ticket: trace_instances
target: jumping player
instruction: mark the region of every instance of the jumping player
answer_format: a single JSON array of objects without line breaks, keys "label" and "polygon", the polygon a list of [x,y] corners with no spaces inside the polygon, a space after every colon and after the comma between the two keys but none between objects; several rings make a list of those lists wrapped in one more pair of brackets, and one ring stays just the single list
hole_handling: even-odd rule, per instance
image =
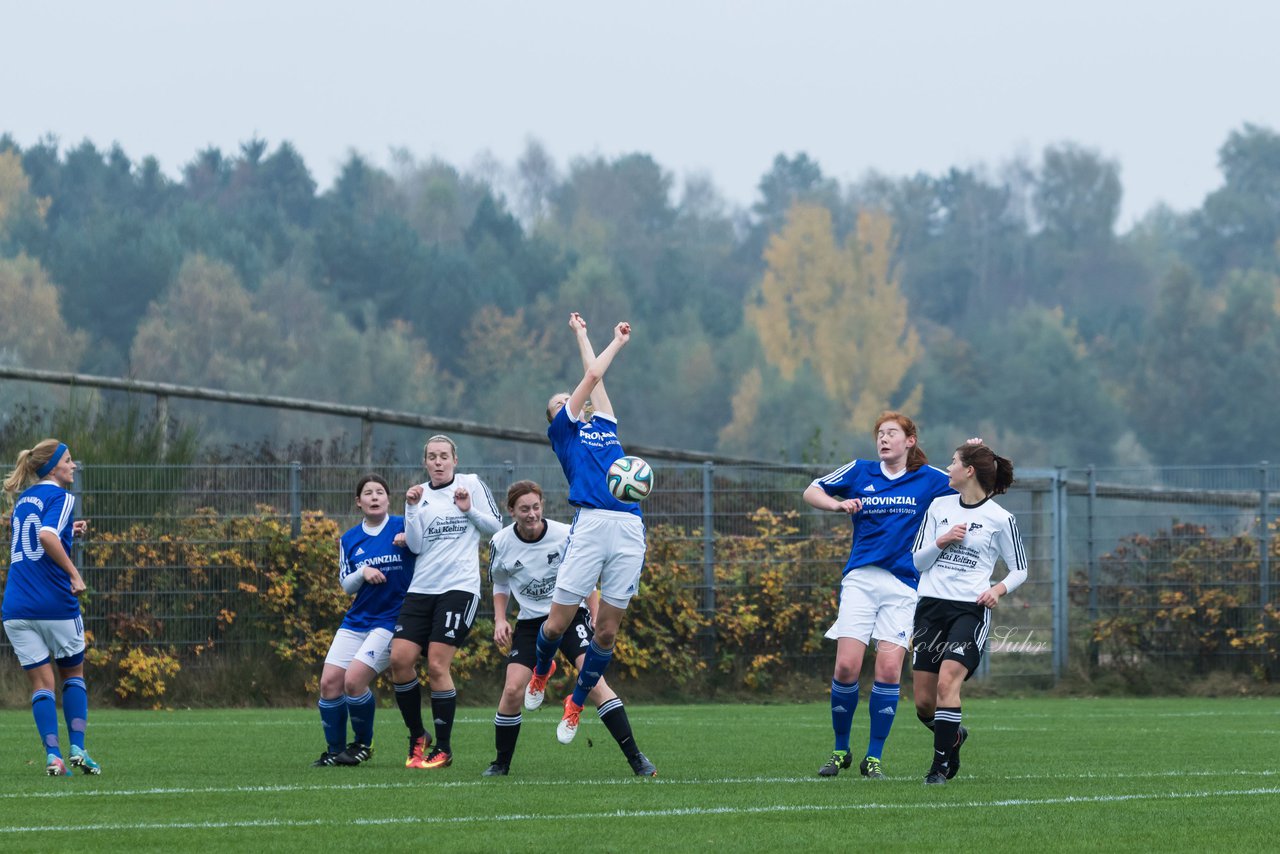
[{"label": "jumping player", "polygon": [[[961,724],[960,686],[974,673],[985,651],[992,610],[1003,597],[1023,583],[1027,576],[1027,558],[1014,517],[991,498],[1006,491],[1013,481],[1013,465],[986,446],[969,444],[957,447],[947,471],[950,485],[958,494],[940,497],[930,506],[916,538],[913,553],[914,564],[921,575],[915,622],[913,657],[914,694],[918,718],[934,732],[933,760],[924,782],[930,785],[944,784],[959,771],[959,751],[969,733]],[[1003,558],[1008,571],[1001,583],[990,584],[997,558]]]},{"label": "jumping player", "polygon": [[[646,550],[645,529],[638,504],[620,502],[607,490],[607,473],[611,463],[626,454],[617,436],[617,422],[602,380],[614,358],[631,337],[630,323],[617,323],[611,343],[597,356],[590,345],[585,322],[577,312],[570,314],[569,326],[574,331],[585,373],[572,393],[558,393],[549,400],[546,412],[549,438],[569,484],[569,502],[577,507],[566,552],[558,574],[549,615],[537,634],[535,671],[526,690],[525,707],[531,710],[541,706],[560,640],[573,621],[583,600],[599,586],[600,596],[594,636],[589,645],[572,694],[566,699],[556,738],[568,745],[576,734],[583,705],[610,662],[617,633],[630,600],[636,592]],[[593,404],[594,414],[582,421],[588,400]]]},{"label": "jumping player", "polygon": [[85,534],[88,522],[74,520],[75,498],[70,492],[77,467],[66,445],[51,437],[18,454],[16,464],[3,483],[4,492],[17,497],[11,514],[12,556],[4,590],[2,611],[3,628],[32,687],[31,708],[46,758],[45,772],[51,776],[70,775],[59,746],[54,663],[62,680],[63,713],[70,740],[69,764],[91,775],[101,774],[101,767],[85,750],[88,704],[84,675],[85,641],[83,620],[77,596],[87,589],[71,557],[73,537]]},{"label": "jumping player", "polygon": [[853,530],[851,552],[843,571],[837,620],[826,636],[838,642],[830,697],[835,744],[831,758],[819,771],[820,776],[833,777],[853,763],[849,745],[852,720],[859,696],[859,676],[868,643],[876,639],[875,678],[869,701],[869,742],[859,771],[871,780],[885,777],[881,767],[882,752],[896,714],[903,661],[910,642],[917,595],[918,574],[912,561],[911,545],[927,508],[934,499],[951,491],[945,473],[927,465],[927,457],[919,445],[915,422],[899,412],[884,412],[874,425],[879,460],[855,460],[810,484],[802,496],[807,503],[819,509],[849,514]]},{"label": "jumping player", "polygon": [[[373,680],[389,666],[392,635],[412,574],[413,554],[405,547],[405,518],[389,514],[389,488],[385,479],[375,474],[367,474],[358,481],[355,491],[356,503],[365,519],[342,535],[339,545],[340,582],[345,592],[356,595],[331,643],[322,672],[318,705],[327,748],[312,766],[357,766],[371,757],[376,703],[370,686]],[[355,740],[346,743],[348,717]]]},{"label": "jumping player", "polygon": [[[441,769],[452,764],[451,735],[458,699],[451,673],[452,659],[473,625],[480,597],[479,547],[481,535],[490,536],[502,526],[499,511],[486,484],[475,474],[455,473],[458,461],[455,443],[445,435],[431,436],[424,448],[424,464],[430,479],[406,491],[406,535],[408,547],[417,554],[412,578],[395,629],[391,647],[391,666],[397,703],[409,732],[408,769]],[[435,748],[423,724],[417,659],[426,654],[432,713],[438,739]]]},{"label": "jumping player", "polygon": [[[506,507],[515,521],[495,534],[491,542],[490,565],[495,621],[494,639],[499,647],[509,647],[505,685],[494,722],[497,757],[482,776],[506,776],[509,772],[522,721],[520,709],[526,686],[532,675],[538,631],[547,618],[558,573],[570,534],[569,525],[542,517],[542,490],[538,484],[524,479],[509,486]],[[587,697],[597,706],[597,714],[616,741],[637,776],[656,776],[656,769],[636,745],[624,705],[602,676]],[[593,593],[586,603],[581,603],[559,645],[560,652],[581,671],[593,635],[591,610],[596,610],[598,596]],[[512,595],[520,609],[514,632],[506,616]]]}]

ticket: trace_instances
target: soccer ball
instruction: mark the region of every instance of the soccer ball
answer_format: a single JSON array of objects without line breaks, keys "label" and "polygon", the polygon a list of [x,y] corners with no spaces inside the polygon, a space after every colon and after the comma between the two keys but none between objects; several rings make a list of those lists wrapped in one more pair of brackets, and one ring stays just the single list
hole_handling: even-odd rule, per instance
[{"label": "soccer ball", "polygon": [[654,479],[652,469],[643,459],[633,456],[623,456],[612,463],[607,475],[607,484],[612,495],[620,501],[629,502],[637,502],[648,496],[652,490]]}]

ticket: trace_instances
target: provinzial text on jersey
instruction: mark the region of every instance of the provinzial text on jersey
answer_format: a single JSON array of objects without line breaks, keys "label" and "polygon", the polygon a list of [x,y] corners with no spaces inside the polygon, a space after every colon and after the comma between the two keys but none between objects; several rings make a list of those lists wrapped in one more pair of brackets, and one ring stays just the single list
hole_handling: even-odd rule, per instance
[{"label": "provinzial text on jersey", "polygon": [[873,496],[861,497],[860,500],[864,508],[895,505],[901,506],[904,505],[913,507],[917,505],[917,500],[915,496],[905,495],[901,496]]},{"label": "provinzial text on jersey", "polygon": [[579,439],[584,443],[596,447],[604,447],[610,445],[620,444],[614,431],[580,431],[578,435]]}]

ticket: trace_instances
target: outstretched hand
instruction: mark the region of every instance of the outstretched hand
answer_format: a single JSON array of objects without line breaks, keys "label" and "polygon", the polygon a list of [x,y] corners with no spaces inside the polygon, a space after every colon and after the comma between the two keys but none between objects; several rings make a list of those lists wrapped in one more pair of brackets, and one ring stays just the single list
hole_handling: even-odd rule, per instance
[{"label": "outstretched hand", "polygon": [[631,333],[631,325],[625,321],[617,324],[614,331],[614,338],[624,344],[628,343]]},{"label": "outstretched hand", "polygon": [[586,322],[578,312],[570,312],[569,322],[570,328],[577,333],[585,332],[587,328]]}]

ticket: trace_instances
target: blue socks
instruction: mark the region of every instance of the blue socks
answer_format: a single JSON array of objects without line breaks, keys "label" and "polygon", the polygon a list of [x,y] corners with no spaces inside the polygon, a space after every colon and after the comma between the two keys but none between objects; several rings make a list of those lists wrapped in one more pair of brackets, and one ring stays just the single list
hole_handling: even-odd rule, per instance
[{"label": "blue socks", "polygon": [[859,685],[856,680],[852,683],[843,683],[833,678],[831,685],[831,701],[832,723],[835,736],[835,751],[849,751],[850,734],[853,716],[857,706],[859,695]]},{"label": "blue socks", "polygon": [[371,745],[373,738],[376,703],[372,690],[367,690],[362,696],[356,697],[346,696],[345,701],[355,741],[365,745]]},{"label": "blue socks", "polygon": [[[586,654],[572,694],[572,701],[579,706],[585,706],[587,696],[599,681],[612,658],[613,652],[612,648],[606,650],[598,646],[593,639],[590,643]],[[540,629],[539,640],[540,644],[542,638]],[[538,655],[541,656],[541,648]]]},{"label": "blue socks", "polygon": [[62,690],[63,713],[72,746],[84,750],[88,708],[87,691],[83,677],[70,677],[63,683]]},{"label": "blue socks", "polygon": [[551,664],[559,647],[560,637],[550,641],[544,634],[545,622],[538,630],[536,642],[536,657],[534,672],[540,676],[544,676],[549,672]]},{"label": "blue socks", "polygon": [[348,712],[347,704],[344,698],[340,696],[333,699],[320,698],[318,704],[328,752],[333,753],[338,753],[345,749],[347,728]]},{"label": "blue socks", "polygon": [[896,683],[881,683],[875,680],[869,702],[870,726],[870,735],[866,756],[874,758],[880,758],[895,717],[899,699],[900,686]]},{"label": "blue socks", "polygon": [[31,700],[33,715],[45,752],[62,758],[59,745],[57,711],[56,701],[53,692],[46,690],[39,690],[33,693]]}]

